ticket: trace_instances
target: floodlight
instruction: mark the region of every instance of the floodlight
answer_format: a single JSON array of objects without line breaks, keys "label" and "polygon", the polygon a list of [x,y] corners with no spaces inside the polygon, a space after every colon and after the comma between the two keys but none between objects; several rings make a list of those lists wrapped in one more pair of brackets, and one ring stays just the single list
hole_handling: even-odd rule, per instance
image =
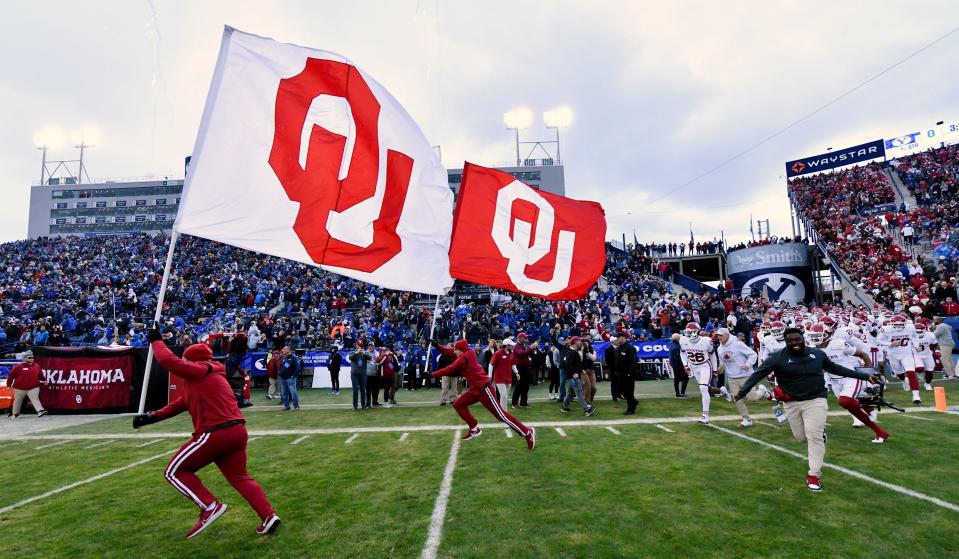
[{"label": "floodlight", "polygon": [[507,128],[516,130],[528,128],[532,123],[533,119],[533,112],[527,108],[520,108],[504,114],[504,122]]},{"label": "floodlight", "polygon": [[573,117],[572,110],[568,107],[565,106],[544,112],[543,115],[545,123],[548,128],[567,128],[571,124]]}]

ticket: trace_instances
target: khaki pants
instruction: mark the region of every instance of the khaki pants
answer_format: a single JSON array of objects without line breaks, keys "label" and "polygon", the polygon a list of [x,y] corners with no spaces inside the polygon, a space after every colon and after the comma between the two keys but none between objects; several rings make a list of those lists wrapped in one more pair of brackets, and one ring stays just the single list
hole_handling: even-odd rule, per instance
[{"label": "khaki pants", "polygon": [[39,400],[39,387],[28,390],[24,390],[13,388],[14,396],[14,400],[12,410],[12,415],[19,415],[24,399],[28,398],[36,411],[39,412],[44,409]]},{"label": "khaki pants", "polygon": [[944,345],[940,347],[941,355],[941,360],[943,367],[943,371],[945,375],[951,376],[955,376],[955,366],[952,353],[954,346],[946,346]]},{"label": "khaki pants", "polygon": [[580,376],[582,383],[584,395],[584,398],[589,405],[592,406],[594,397],[597,391],[597,383],[595,370],[584,370]]},{"label": "khaki pants", "polygon": [[828,405],[826,398],[815,398],[811,400],[784,402],[785,412],[791,429],[796,440],[807,443],[807,456],[809,468],[808,475],[820,477],[825,453],[825,425],[827,417]]},{"label": "khaki pants", "polygon": [[[744,399],[735,401],[735,406],[742,417],[748,417],[749,413],[745,401],[755,401],[762,398],[763,393],[759,388],[760,385],[756,385],[746,396]],[[739,377],[731,377],[727,374],[726,379],[729,386],[728,389],[731,394],[736,395],[749,378],[749,376]]]},{"label": "khaki pants", "polygon": [[451,403],[459,394],[463,392],[464,386],[463,377],[456,377],[444,376],[441,380],[441,402]]},{"label": "khaki pants", "polygon": [[279,391],[277,383],[277,379],[273,378],[268,378],[268,390],[267,395],[271,397],[276,397]]},{"label": "khaki pants", "polygon": [[501,405],[504,410],[509,408],[509,399],[511,384],[501,383],[495,383],[495,387],[499,393],[499,400]]}]

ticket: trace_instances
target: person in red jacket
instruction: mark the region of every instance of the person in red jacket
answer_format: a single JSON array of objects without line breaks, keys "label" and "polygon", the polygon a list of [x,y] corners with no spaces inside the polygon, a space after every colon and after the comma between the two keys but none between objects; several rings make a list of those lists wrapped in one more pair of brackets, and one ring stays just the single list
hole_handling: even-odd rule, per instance
[{"label": "person in red jacket", "polygon": [[39,418],[46,415],[46,411],[42,405],[39,396],[39,384],[47,384],[41,378],[41,367],[34,362],[34,354],[30,351],[26,351],[22,357],[23,361],[12,368],[7,379],[8,386],[14,390],[14,400],[10,418],[15,419],[19,418],[22,405],[25,398],[29,398]]},{"label": "person in red jacket", "polygon": [[452,404],[455,410],[467,424],[469,429],[463,440],[469,440],[481,435],[482,431],[477,425],[477,421],[467,408],[478,401],[495,417],[526,439],[529,450],[533,450],[536,444],[535,429],[524,425],[505,410],[496,398],[490,385],[491,380],[479,365],[476,354],[465,339],[460,339],[450,348],[439,344],[434,340],[430,341],[442,354],[456,357],[455,361],[449,365],[432,373],[433,379],[456,374],[462,375],[469,384],[469,389],[462,393]]},{"label": "person in red jacket", "polygon": [[274,512],[262,488],[247,472],[247,431],[232,388],[227,380],[224,366],[213,360],[213,353],[208,345],[201,343],[187,347],[181,359],[176,357],[163,342],[157,327],[147,332],[157,362],[166,370],[184,379],[183,394],[161,409],[133,417],[133,427],[138,428],[175,416],[186,410],[190,414],[194,428],[193,437],[176,452],[165,470],[165,479],[200,508],[200,516],[193,528],[185,534],[187,538],[192,538],[208,527],[227,510],[227,505],[219,501],[203,484],[195,472],[214,462],[229,482],[251,506],[262,520],[256,530],[260,534],[270,534],[280,525],[280,519]]}]

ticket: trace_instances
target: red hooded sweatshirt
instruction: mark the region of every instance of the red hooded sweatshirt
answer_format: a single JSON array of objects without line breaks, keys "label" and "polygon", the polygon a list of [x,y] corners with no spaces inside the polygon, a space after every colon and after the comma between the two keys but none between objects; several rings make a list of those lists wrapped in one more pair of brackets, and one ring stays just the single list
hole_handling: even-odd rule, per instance
[{"label": "red hooded sweatshirt", "polygon": [[[480,389],[490,382],[490,379],[479,364],[474,349],[466,349],[453,363],[448,366],[433,372],[431,376],[434,378],[453,375],[460,375],[464,377],[469,384],[470,388]],[[437,346],[438,351],[445,355],[451,356],[455,354],[453,349],[443,346]]]}]

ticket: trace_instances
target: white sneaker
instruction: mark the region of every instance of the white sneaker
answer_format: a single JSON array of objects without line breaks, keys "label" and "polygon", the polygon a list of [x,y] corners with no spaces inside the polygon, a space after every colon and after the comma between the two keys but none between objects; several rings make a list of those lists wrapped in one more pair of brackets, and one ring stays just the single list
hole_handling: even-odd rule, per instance
[{"label": "white sneaker", "polygon": [[729,393],[725,386],[720,388],[720,394],[729,402],[733,402],[733,398],[732,394]]},{"label": "white sneaker", "polygon": [[701,417],[699,421],[701,423],[705,425],[709,424],[709,415],[704,413]]},{"label": "white sneaker", "polygon": [[932,385],[928,383],[925,383],[924,385],[924,389],[927,391],[932,391],[933,389]]},{"label": "white sneaker", "polygon": [[746,428],[750,427],[754,424],[753,423],[751,419],[747,417],[744,417],[741,421],[737,426],[737,427],[742,428]]},{"label": "white sneaker", "polygon": [[905,391],[909,391],[909,384],[908,380],[904,380],[900,382],[902,382],[903,390]]},{"label": "white sneaker", "polygon": [[874,423],[878,423],[878,410],[872,410],[869,415],[869,419]]},{"label": "white sneaker", "polygon": [[853,428],[862,428],[866,425],[857,418],[854,418],[852,425]]}]

